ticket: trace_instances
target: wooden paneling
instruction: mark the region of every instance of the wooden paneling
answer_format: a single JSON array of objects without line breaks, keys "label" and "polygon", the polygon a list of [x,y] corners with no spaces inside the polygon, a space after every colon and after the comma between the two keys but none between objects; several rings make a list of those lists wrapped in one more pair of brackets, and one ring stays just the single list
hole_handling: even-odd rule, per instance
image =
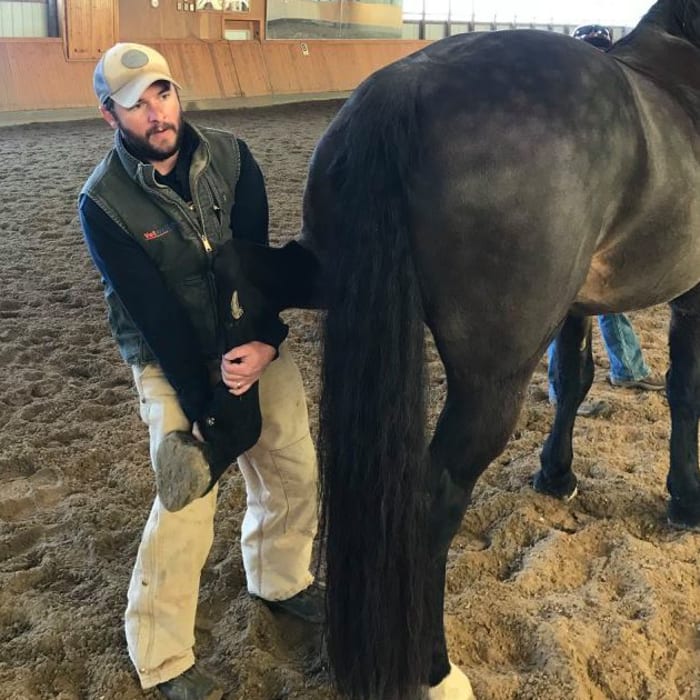
[{"label": "wooden paneling", "polygon": [[[214,41],[223,39],[224,20],[247,22],[257,22],[260,38],[264,38],[265,10],[264,0],[251,0],[249,12],[244,13],[236,12],[204,11],[200,10],[193,12],[178,9],[178,0],[159,0],[158,8],[153,8],[147,0],[119,0],[119,23],[121,40],[148,43],[160,40],[185,39],[198,39]],[[180,7],[183,8],[190,3],[180,2]]]},{"label": "wooden paneling", "polygon": [[273,94],[270,78],[264,62],[262,45],[258,42],[228,42],[232,65],[237,75],[242,95],[247,97]]},{"label": "wooden paneling", "polygon": [[285,94],[309,92],[340,91],[352,90],[363,79],[375,70],[417,49],[426,42],[365,40],[359,41],[326,40],[308,41],[275,40],[262,43],[263,55],[273,94]]},{"label": "wooden paneling", "polygon": [[153,47],[164,55],[169,64],[174,77],[180,82],[188,99],[219,99],[227,96],[223,92],[213,62],[213,56],[208,42],[178,42],[171,41],[162,43],[156,42],[149,42]]},{"label": "wooden paneling", "polygon": [[90,15],[91,3],[83,3],[72,0],[65,0],[65,16],[67,31],[66,39],[68,54],[71,58],[78,58],[87,59],[94,58],[92,46],[92,20]]},{"label": "wooden paneling", "polygon": [[96,106],[96,100],[92,88],[92,75],[94,64],[90,62],[70,63],[65,59],[62,40],[58,39],[28,39],[24,40],[0,40],[0,111],[51,109]]},{"label": "wooden paneling", "polygon": [[247,13],[235,12],[224,12],[224,26],[226,26],[226,22],[248,22],[255,23],[258,33],[258,37],[250,37],[265,40],[266,8],[266,4],[265,0],[251,0],[249,4],[250,9]]},{"label": "wooden paneling", "polygon": [[327,51],[319,50],[315,47],[310,48],[308,44],[302,45],[303,41],[286,45],[289,64],[296,78],[296,91],[303,92],[319,92],[328,91],[330,83],[330,72],[326,61]]},{"label": "wooden paneling", "polygon": [[[351,90],[372,71],[423,46],[427,42],[367,40],[358,42],[334,40],[298,41],[277,40],[265,42],[245,41],[160,40],[148,42],[166,56],[175,77],[183,86],[183,101],[213,108],[217,101],[248,97],[343,92]],[[66,60],[61,39],[2,39],[0,43],[0,112],[78,108],[95,108],[96,99],[92,91],[92,74],[97,58],[79,61]],[[302,43],[306,45],[308,56],[302,52]]]},{"label": "wooden paneling", "polygon": [[235,62],[231,53],[230,47],[227,42],[217,42],[211,45],[211,52],[214,70],[221,89],[222,94],[228,96],[240,96],[243,94]]},{"label": "wooden paneling", "polygon": [[273,94],[285,94],[299,92],[298,84],[298,80],[290,62],[290,56],[289,45],[285,42],[278,42],[267,42],[263,47],[263,54],[265,67],[269,78]]},{"label": "wooden paneling", "polygon": [[[149,0],[57,0],[62,39],[0,39],[0,112],[93,108],[92,75],[96,61],[115,41],[138,41],[152,45],[166,56],[176,79],[183,85],[183,100],[196,106],[211,106],[222,100],[342,92],[350,91],[373,70],[418,48],[425,42],[370,40],[321,40],[227,41],[222,39],[225,25],[253,26],[257,22],[263,32],[265,16],[265,0],[251,0],[249,13],[177,10],[178,0],[159,0],[155,9]],[[353,8],[371,15],[388,11],[382,6],[368,6]],[[315,9],[333,12],[338,2],[330,2],[327,7]],[[182,0],[181,8],[190,5]],[[304,3],[308,0],[289,0]]]},{"label": "wooden paneling", "polygon": [[335,40],[301,41],[276,40],[263,43],[263,52],[273,94],[287,94],[301,92],[347,91],[352,89],[373,71],[417,49],[426,43],[418,41],[380,41],[376,40],[350,41]]},{"label": "wooden paneling", "polygon": [[63,4],[64,12],[64,35],[66,39],[67,55],[69,59],[99,59],[103,52],[115,43],[117,34],[116,27],[116,14],[114,0],[64,0]]},{"label": "wooden paneling", "polygon": [[[222,39],[222,13],[202,11],[190,12],[183,9],[178,10],[178,0],[160,0],[157,8],[153,8],[147,0],[119,0],[119,16],[120,40],[147,43],[159,40],[190,39],[217,40]],[[185,7],[188,3],[180,2],[180,7]]]},{"label": "wooden paneling", "polygon": [[311,42],[287,41],[272,41],[263,44],[263,53],[273,93],[278,94],[286,94],[302,92],[319,92],[328,91],[331,83],[331,75],[326,60],[327,50],[322,46]]},{"label": "wooden paneling", "polygon": [[[223,39],[250,40],[260,40],[263,33],[261,23],[257,20],[242,20],[238,19],[224,18],[223,31]],[[233,37],[229,35],[233,33]]]},{"label": "wooden paneling", "polygon": [[116,42],[117,38],[117,34],[115,24],[115,15],[116,11],[115,4],[119,0],[91,0],[92,14],[92,48],[93,54],[92,58],[98,58]]}]

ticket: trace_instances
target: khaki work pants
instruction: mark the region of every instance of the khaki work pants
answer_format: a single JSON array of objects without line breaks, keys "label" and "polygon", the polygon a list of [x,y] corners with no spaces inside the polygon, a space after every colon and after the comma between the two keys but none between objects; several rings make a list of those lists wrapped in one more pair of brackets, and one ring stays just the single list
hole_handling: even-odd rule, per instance
[{"label": "khaki work pants", "polygon": [[[309,430],[307,409],[300,373],[295,363],[283,347],[278,358],[267,367],[260,380],[260,398],[263,426],[259,442],[237,460],[247,489],[247,509],[242,525],[242,554],[249,593],[270,600],[283,600],[308,587],[313,578],[309,571],[313,541],[317,526],[317,462]],[[194,664],[194,627],[201,572],[212,544],[217,487],[176,513],[167,511],[156,496],[144,530],[129,588],[125,624],[128,650],[143,687],[148,688],[177,676]],[[173,430],[190,431],[190,425],[180,406],[175,392],[157,365],[132,368],[140,400],[140,414],[149,429],[151,461],[164,435]]]}]

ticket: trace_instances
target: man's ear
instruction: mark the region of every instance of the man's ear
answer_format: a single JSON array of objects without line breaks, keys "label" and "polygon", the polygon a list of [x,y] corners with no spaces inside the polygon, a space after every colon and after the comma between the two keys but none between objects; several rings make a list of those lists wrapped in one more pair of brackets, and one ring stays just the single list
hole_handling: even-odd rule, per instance
[{"label": "man's ear", "polygon": [[112,129],[117,129],[118,125],[117,121],[115,117],[104,105],[100,105],[99,110],[104,120],[109,124]]}]

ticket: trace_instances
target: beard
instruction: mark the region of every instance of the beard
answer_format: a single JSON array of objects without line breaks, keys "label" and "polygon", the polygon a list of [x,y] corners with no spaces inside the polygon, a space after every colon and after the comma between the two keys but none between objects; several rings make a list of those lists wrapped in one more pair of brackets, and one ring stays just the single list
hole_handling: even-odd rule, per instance
[{"label": "beard", "polygon": [[[182,142],[184,131],[182,114],[179,115],[177,124],[165,122],[148,130],[143,137],[130,130],[117,120],[124,145],[131,154],[138,159],[145,162],[156,162],[166,160],[178,152]],[[149,140],[150,136],[164,128],[173,130],[176,136],[173,145],[168,147],[159,147],[152,144]]]}]

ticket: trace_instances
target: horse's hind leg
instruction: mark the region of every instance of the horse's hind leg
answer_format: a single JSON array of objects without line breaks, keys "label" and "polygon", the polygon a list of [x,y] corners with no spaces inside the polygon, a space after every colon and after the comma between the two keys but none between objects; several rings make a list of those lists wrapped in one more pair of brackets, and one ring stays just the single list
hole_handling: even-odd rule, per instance
[{"label": "horse's hind leg", "polygon": [[543,447],[541,454],[541,469],[534,475],[533,484],[536,491],[569,501],[575,496],[577,488],[577,480],[571,468],[573,457],[572,438],[576,412],[591,386],[594,372],[591,345],[591,322],[589,317],[580,317],[568,315],[556,339],[557,369],[554,384],[557,400],[556,412],[552,430]]},{"label": "horse's hind leg", "polygon": [[432,620],[433,640],[430,679],[430,700],[466,700],[471,697],[471,687],[467,678],[449,662],[445,638],[443,619],[445,572],[448,550],[470,500],[473,488],[479,476],[493,459],[502,451],[517,420],[523,394],[531,373],[530,368],[500,384],[510,387],[506,394],[494,392],[493,387],[497,384],[482,376],[478,382],[466,383],[448,373],[448,395],[430,447],[432,499],[430,545],[434,552],[433,569],[427,607]]},{"label": "horse's hind leg", "polygon": [[670,467],[667,479],[667,486],[671,497],[668,509],[669,523],[679,527],[700,530],[700,474],[698,470],[698,420],[700,413],[700,285],[671,303],[672,313],[669,338],[670,356],[670,369],[667,375],[667,392],[671,416]]},{"label": "horse's hind leg", "polygon": [[440,476],[438,490],[433,506],[430,546],[435,548],[429,587],[426,593],[427,603],[426,608],[431,620],[432,637],[429,685],[429,700],[473,700],[473,694],[469,678],[451,664],[448,654],[444,626],[444,596],[447,556],[449,545],[460,523],[469,501],[470,491],[453,482],[448,470],[443,470]]}]

